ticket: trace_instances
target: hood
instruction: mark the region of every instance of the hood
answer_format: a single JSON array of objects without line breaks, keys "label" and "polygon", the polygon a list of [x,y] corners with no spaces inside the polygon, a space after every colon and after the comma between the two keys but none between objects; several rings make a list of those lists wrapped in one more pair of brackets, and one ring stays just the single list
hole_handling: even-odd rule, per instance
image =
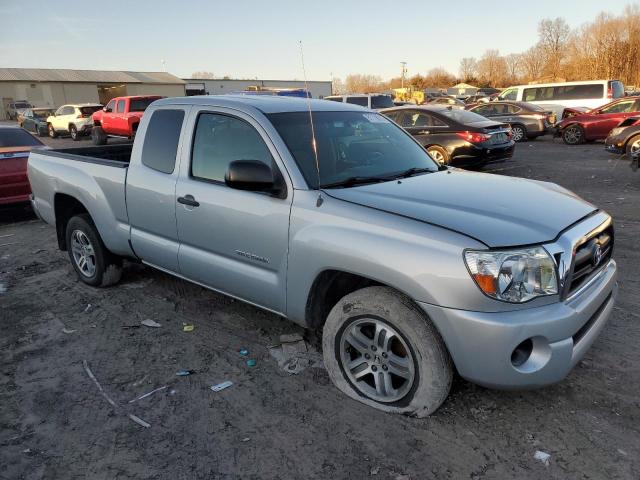
[{"label": "hood", "polygon": [[555,239],[560,232],[597,209],[571,192],[555,184],[518,178],[453,169],[417,176],[400,180],[349,188],[325,190],[327,194],[336,198],[426,222],[465,234],[478,240],[490,247],[504,247],[547,242]]}]

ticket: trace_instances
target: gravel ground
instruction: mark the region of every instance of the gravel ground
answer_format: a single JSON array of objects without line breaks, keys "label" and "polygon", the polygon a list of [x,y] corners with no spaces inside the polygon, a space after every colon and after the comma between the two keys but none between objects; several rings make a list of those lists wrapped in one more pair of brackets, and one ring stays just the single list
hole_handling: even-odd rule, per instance
[{"label": "gravel ground", "polygon": [[[77,281],[66,254],[57,250],[54,229],[34,219],[26,209],[0,210],[0,284],[0,327],[0,479],[254,479],[321,479],[536,478],[569,479],[638,478],[640,467],[640,284],[638,280],[640,223],[640,173],[632,174],[627,162],[605,154],[602,143],[568,147],[547,137],[518,145],[514,159],[491,170],[495,173],[558,182],[612,213],[616,222],[616,257],[619,267],[620,294],[609,324],[593,347],[564,382],[540,390],[520,392],[491,391],[457,379],[448,400],[436,414],[421,420],[381,413],[342,396],[330,383],[325,371],[317,367],[293,376],[281,371],[266,349],[283,333],[304,332],[281,318],[140,265],[128,265],[121,285],[108,289],[93,289]],[[82,368],[85,359],[105,391],[120,407],[114,410]],[[156,320],[162,328],[125,328],[146,319]],[[244,347],[258,364],[250,369],[237,351]],[[235,384],[216,394],[207,388],[228,379]],[[168,388],[129,405],[128,401],[166,384]],[[551,454],[548,467],[533,457],[537,450]],[[126,417],[130,412],[152,425],[146,429]],[[198,371],[189,377],[178,377],[174,374],[184,368]],[[196,326],[192,332],[183,332],[183,322]],[[307,332],[309,343],[318,345],[317,337]],[[61,147],[65,139],[49,141]]]}]

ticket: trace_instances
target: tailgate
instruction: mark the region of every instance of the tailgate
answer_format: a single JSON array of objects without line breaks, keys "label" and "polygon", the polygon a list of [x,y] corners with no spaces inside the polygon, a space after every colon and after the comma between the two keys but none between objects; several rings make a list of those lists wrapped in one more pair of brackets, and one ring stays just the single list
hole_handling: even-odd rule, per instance
[{"label": "tailgate", "polygon": [[29,151],[25,151],[24,148],[18,149],[2,148],[0,151],[0,204],[26,201],[31,191],[27,175],[27,162]]}]

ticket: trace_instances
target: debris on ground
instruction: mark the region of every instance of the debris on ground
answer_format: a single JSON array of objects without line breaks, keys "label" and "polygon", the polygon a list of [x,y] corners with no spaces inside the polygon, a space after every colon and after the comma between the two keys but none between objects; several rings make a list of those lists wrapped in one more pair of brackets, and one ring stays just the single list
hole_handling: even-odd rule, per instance
[{"label": "debris on ground", "polygon": [[0,247],[10,246],[12,245],[16,245],[16,243],[14,242],[10,243],[6,243],[0,244]]},{"label": "debris on ground", "polygon": [[241,440],[242,442],[246,442],[250,441],[250,437],[246,437]]},{"label": "debris on ground", "polygon": [[[115,410],[119,411],[124,410],[112,399],[107,394],[103,388],[94,375],[89,366],[87,361],[83,359],[83,366],[85,371],[89,377],[94,383],[102,395]],[[135,415],[125,412],[126,416],[136,423],[148,429],[151,425]]]},{"label": "debris on ground", "polygon": [[248,350],[243,348],[239,350],[239,354],[242,356],[248,356],[249,352]]},{"label": "debris on ground", "polygon": [[88,303],[83,313],[87,313],[92,307],[92,304],[89,303],[89,305]]},{"label": "debris on ground", "polygon": [[196,371],[194,370],[181,370],[175,373],[178,376],[188,376],[196,373]]},{"label": "debris on ground", "polygon": [[546,466],[549,466],[550,462],[551,455],[548,453],[541,451],[537,450],[534,455],[534,459],[535,459],[541,462]]},{"label": "debris on ground", "polygon": [[74,329],[69,329],[65,327],[65,328],[62,329],[62,333],[67,334],[71,334],[76,332],[76,330]]},{"label": "debris on ground", "polygon": [[157,328],[161,327],[161,324],[158,323],[151,319],[146,319],[142,321],[141,324],[148,327]]},{"label": "debris on ground", "polygon": [[138,324],[134,325],[124,325],[123,324],[122,329],[135,329],[140,328],[140,325],[136,325]]},{"label": "debris on ground", "polygon": [[377,475],[379,473],[380,469],[381,468],[377,466],[370,469],[370,475]]},{"label": "debris on ground", "polygon": [[5,283],[0,283],[0,294],[6,293],[8,289]]},{"label": "debris on ground", "polygon": [[186,332],[190,332],[194,330],[194,325],[190,324],[183,324],[183,331]]},{"label": "debris on ground", "polygon": [[249,359],[246,361],[246,365],[249,367],[255,367],[257,365],[257,361],[254,359]]},{"label": "debris on ground", "polygon": [[234,384],[230,381],[227,381],[211,386],[210,389],[215,392],[218,392],[227,388],[233,385]]},{"label": "debris on ground", "polygon": [[297,374],[308,368],[324,368],[322,356],[319,352],[312,350],[301,335],[296,333],[292,334],[285,334],[280,336],[280,344],[269,348],[270,355],[275,358],[280,368],[290,374]]},{"label": "debris on ground", "polygon": [[16,235],[14,234],[2,234],[4,235],[0,235],[0,238],[5,238],[10,237]]},{"label": "debris on ground", "polygon": [[159,391],[161,391],[169,387],[166,385],[161,387],[160,387],[153,390],[134,399],[129,401],[130,404],[150,396],[151,395]]}]

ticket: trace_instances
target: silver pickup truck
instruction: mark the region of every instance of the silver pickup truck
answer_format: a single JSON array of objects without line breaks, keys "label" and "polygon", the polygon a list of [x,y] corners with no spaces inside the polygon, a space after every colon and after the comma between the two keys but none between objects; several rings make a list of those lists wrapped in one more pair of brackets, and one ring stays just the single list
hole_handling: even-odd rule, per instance
[{"label": "silver pickup truck", "polygon": [[153,103],[144,116],[133,145],[32,152],[27,163],[35,210],[43,220],[56,227],[59,249],[66,250],[80,279],[91,286],[107,286],[120,280],[123,259],[135,260],[281,315],[307,328],[322,329],[324,362],[334,384],[351,398],[384,411],[423,416],[435,411],[448,395],[454,370],[472,382],[495,388],[530,388],[561,381],[594,341],[610,316],[617,290],[613,223],[609,215],[556,184],[459,170],[437,165],[413,138],[386,117],[360,107],[328,101],[249,96],[167,98]]}]

